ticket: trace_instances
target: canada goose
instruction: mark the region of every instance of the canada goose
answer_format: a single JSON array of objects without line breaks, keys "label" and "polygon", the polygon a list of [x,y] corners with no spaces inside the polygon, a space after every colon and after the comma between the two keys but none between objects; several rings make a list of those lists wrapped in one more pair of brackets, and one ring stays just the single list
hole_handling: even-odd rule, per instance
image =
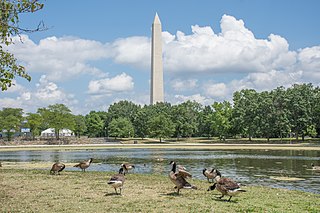
[{"label": "canada goose", "polygon": [[65,165],[62,163],[54,163],[52,166],[51,171],[50,169],[50,174],[58,174],[58,175],[61,173],[58,173],[65,169]]},{"label": "canada goose", "polygon": [[217,170],[215,169],[213,172],[215,177],[214,178],[215,182],[212,186],[211,185],[207,191],[210,191],[215,189],[216,188],[222,195],[219,197],[220,199],[226,195],[230,196],[228,200],[229,201],[231,200],[232,196],[236,196],[237,195],[241,192],[247,192],[239,187],[241,186],[230,178],[223,178],[221,177],[221,173]]},{"label": "canada goose", "polygon": [[[185,169],[187,168],[181,165],[177,165],[176,163],[176,170],[179,170],[177,171],[185,175],[183,176],[186,178],[192,178],[192,175]],[[169,163],[171,164],[174,162],[172,161]]]},{"label": "canada goose", "polygon": [[81,171],[85,172],[85,168],[86,170],[90,165],[93,160],[93,158],[90,158],[89,160],[81,162],[73,166],[75,167],[79,167],[79,168],[83,170]]},{"label": "canada goose", "polygon": [[117,188],[120,188],[120,194],[121,196],[121,192],[124,182],[125,182],[125,178],[123,173],[124,171],[125,170],[121,167],[119,170],[119,173],[112,176],[109,181],[108,184],[112,186],[115,190],[116,194],[118,194],[117,192]]},{"label": "canada goose", "polygon": [[187,176],[188,177],[191,177],[191,174],[183,170],[176,170],[177,165],[176,164],[174,161],[172,161],[168,164],[172,165],[172,169],[169,174],[169,176],[170,180],[174,183],[177,189],[177,194],[179,194],[180,189],[184,188],[185,189],[197,189],[197,187],[193,185],[192,185],[186,181]]},{"label": "canada goose", "polygon": [[312,166],[312,170],[319,171],[320,171],[320,166],[315,166],[313,162],[311,165]]},{"label": "canada goose", "polygon": [[131,164],[126,163],[122,163],[124,164],[121,164],[121,168],[125,169],[124,170],[124,175],[130,171],[128,170],[135,169],[135,166]]},{"label": "canada goose", "polygon": [[210,169],[204,168],[202,173],[203,173],[204,176],[207,177],[208,182],[210,183],[210,182],[209,178],[210,179],[212,180],[212,184],[214,180],[214,175],[216,175],[212,172],[214,172],[214,169]]}]

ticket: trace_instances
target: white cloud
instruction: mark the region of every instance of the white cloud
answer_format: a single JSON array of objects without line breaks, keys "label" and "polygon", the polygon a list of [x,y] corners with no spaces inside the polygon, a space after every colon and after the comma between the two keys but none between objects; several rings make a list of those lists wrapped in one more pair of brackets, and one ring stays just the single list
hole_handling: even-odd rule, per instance
[{"label": "white cloud", "polygon": [[133,89],[134,85],[133,78],[130,76],[124,73],[121,74],[116,76],[112,78],[106,78],[98,80],[93,80],[89,82],[88,89],[88,93],[91,94],[104,94],[109,95],[113,93],[129,91]]},{"label": "white cloud", "polygon": [[187,35],[178,31],[174,39],[166,34],[166,38],[172,39],[166,43],[164,57],[165,68],[170,71],[179,72],[187,71],[192,72],[210,72],[215,73],[224,71],[225,72],[266,72],[272,69],[281,69],[290,66],[296,62],[296,53],[288,50],[288,44],[286,40],[280,36],[271,34],[268,38],[264,40],[255,38],[252,32],[245,27],[242,20],[236,20],[233,16],[224,15],[221,20],[221,26],[222,32],[216,35],[213,30],[209,27],[192,26],[192,35]]},{"label": "white cloud", "polygon": [[176,95],[169,101],[173,104],[179,104],[185,102],[189,100],[191,101],[195,101],[203,105],[208,105],[213,103],[213,99],[210,99],[206,97],[201,95],[202,94],[195,94],[193,95],[188,96],[182,95]]},{"label": "white cloud", "polygon": [[48,80],[60,81],[76,77],[80,74],[89,74],[99,76],[104,76],[103,72],[88,63],[91,61],[102,59],[108,57],[106,46],[96,41],[81,39],[73,37],[63,37],[59,38],[55,37],[50,37],[40,40],[39,44],[36,44],[25,35],[21,35],[22,43],[19,37],[13,37],[15,44],[8,47],[8,48],[25,66],[28,72],[38,72],[46,74]]},{"label": "white cloud", "polygon": [[34,95],[36,99],[42,102],[46,102],[51,104],[58,103],[65,103],[70,101],[73,97],[73,95],[64,93],[63,91],[59,89],[57,84],[54,83],[49,81],[45,75],[42,75],[40,79],[38,84],[37,85],[37,89]]},{"label": "white cloud", "polygon": [[172,81],[171,80],[171,85],[174,90],[179,91],[185,91],[194,89],[198,86],[197,85],[198,80],[196,79],[190,79],[184,80],[180,79],[176,79]]},{"label": "white cloud", "polygon": [[41,107],[46,107],[53,104],[62,103],[71,108],[77,106],[78,102],[75,98],[73,94],[67,93],[62,90],[58,85],[54,83],[49,81],[44,74],[40,79],[36,86],[35,90],[25,88],[15,92],[19,94],[14,98],[0,98],[1,107],[20,108],[24,109],[25,112],[36,112],[37,109]]},{"label": "white cloud", "polygon": [[308,80],[312,82],[316,81],[319,82],[320,80],[320,46],[316,46],[309,48],[305,48],[299,51],[298,58],[298,68],[303,71],[304,77]]},{"label": "white cloud", "polygon": [[211,97],[217,98],[217,97],[221,98],[227,96],[228,92],[227,87],[224,83],[218,83],[214,84],[209,84],[205,86],[204,85],[204,90],[207,95]]},{"label": "white cloud", "polygon": [[150,67],[151,53],[151,43],[149,38],[145,37],[141,37],[135,36],[136,37],[131,37],[119,39],[114,42],[108,46],[111,53],[112,57],[116,63],[125,64],[129,64],[137,67],[144,68]]}]

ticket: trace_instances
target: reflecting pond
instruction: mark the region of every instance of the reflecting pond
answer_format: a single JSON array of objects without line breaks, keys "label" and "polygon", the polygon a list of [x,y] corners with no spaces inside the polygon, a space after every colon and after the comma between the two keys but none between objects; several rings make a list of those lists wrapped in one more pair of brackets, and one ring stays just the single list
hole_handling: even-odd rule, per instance
[{"label": "reflecting pond", "polygon": [[[159,149],[97,149],[93,150],[77,150],[43,151],[16,151],[0,152],[0,161],[19,162],[32,162],[36,161],[43,162],[54,162],[58,161],[66,163],[75,163],[93,157],[94,161],[87,171],[118,171],[120,163],[129,162],[136,165],[134,173],[154,173],[163,175],[167,175],[171,168],[168,164],[171,160],[175,160],[179,164],[183,165],[192,173],[193,177],[206,181],[206,179],[202,174],[202,169],[212,167],[219,169],[223,176],[230,177],[243,184],[250,185],[261,185],[280,188],[284,188],[311,192],[320,194],[320,172],[311,170],[311,162],[320,165],[320,151],[268,150],[205,150]],[[296,181],[276,180],[271,177],[288,177],[301,178],[302,180]],[[77,170],[77,168],[67,167],[66,170]]]}]

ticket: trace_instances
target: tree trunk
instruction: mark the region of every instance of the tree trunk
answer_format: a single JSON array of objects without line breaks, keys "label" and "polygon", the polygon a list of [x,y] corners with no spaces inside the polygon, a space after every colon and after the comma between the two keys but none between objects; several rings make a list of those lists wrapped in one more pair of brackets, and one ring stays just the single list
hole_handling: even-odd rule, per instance
[{"label": "tree trunk", "polygon": [[59,140],[59,130],[60,129],[56,130],[56,139]]}]

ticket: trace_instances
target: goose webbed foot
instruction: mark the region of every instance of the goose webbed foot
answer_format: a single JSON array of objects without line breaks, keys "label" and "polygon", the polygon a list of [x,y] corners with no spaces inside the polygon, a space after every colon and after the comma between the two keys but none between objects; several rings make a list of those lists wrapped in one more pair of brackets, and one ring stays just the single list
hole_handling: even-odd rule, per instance
[{"label": "goose webbed foot", "polygon": [[216,197],[220,199],[221,199],[225,196],[223,195],[219,197]]}]

